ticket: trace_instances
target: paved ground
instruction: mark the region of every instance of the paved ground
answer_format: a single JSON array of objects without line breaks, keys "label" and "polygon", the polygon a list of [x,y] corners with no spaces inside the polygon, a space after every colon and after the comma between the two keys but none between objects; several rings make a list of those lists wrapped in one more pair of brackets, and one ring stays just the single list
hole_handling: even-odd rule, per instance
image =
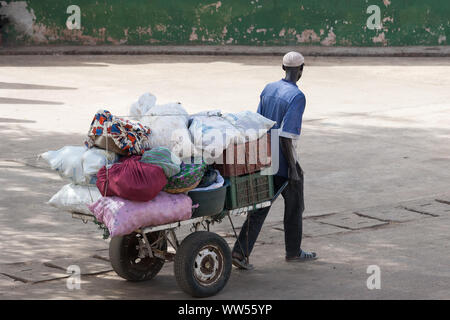
[{"label": "paved ground", "polygon": [[[253,262],[257,268],[252,274],[234,270],[230,282],[218,298],[292,298],[395,298],[450,298],[449,248],[450,220],[450,121],[449,60],[444,58],[306,58],[307,65],[301,85],[307,96],[300,156],[305,175],[306,210],[304,247],[318,251],[322,259],[311,264],[291,265],[283,262],[282,201],[276,201],[254,253]],[[66,145],[80,144],[96,109],[106,108],[118,115],[127,114],[129,105],[143,92],[150,91],[162,102],[181,101],[191,113],[201,110],[220,108],[226,112],[256,108],[258,96],[265,83],[281,78],[280,60],[274,57],[123,56],[0,56],[0,132],[2,136],[0,162],[0,299],[17,298],[187,298],[177,288],[170,263],[166,265],[160,275],[149,283],[127,283],[108,271],[107,245],[94,225],[85,225],[44,204],[65,182],[35,159],[37,154]],[[81,291],[68,291],[65,285],[66,269],[69,264],[79,264],[84,274]],[[381,290],[368,290],[366,285],[368,265],[378,265],[381,270]],[[215,229],[231,241],[228,225],[224,223]]]}]

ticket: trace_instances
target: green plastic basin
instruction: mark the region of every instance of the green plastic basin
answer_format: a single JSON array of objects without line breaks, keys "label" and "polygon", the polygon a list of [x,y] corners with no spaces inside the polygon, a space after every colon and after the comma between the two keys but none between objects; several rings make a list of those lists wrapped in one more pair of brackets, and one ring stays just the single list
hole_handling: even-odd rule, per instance
[{"label": "green plastic basin", "polygon": [[227,192],[227,188],[230,182],[225,181],[223,186],[219,188],[211,190],[201,191],[189,191],[187,195],[192,199],[193,206],[198,203],[199,207],[194,209],[192,217],[193,218],[204,216],[213,216],[219,214],[223,211],[225,205],[225,201]]}]

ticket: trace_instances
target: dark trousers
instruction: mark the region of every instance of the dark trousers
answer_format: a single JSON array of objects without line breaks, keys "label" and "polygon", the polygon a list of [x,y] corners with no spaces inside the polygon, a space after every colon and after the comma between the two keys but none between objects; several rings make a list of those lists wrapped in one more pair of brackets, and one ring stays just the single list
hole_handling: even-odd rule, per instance
[{"label": "dark trousers", "polygon": [[[304,209],[303,176],[303,171],[297,162],[297,170],[300,177],[300,182],[289,181],[288,185],[281,194],[284,199],[284,224],[285,240],[286,256],[297,256],[300,252],[302,237],[302,216]],[[243,225],[237,240],[232,251],[239,254],[244,253],[245,256],[249,256],[253,248],[270,208],[271,207],[256,210],[248,214],[246,221]],[[280,176],[274,176],[274,180],[275,194],[288,179]]]}]

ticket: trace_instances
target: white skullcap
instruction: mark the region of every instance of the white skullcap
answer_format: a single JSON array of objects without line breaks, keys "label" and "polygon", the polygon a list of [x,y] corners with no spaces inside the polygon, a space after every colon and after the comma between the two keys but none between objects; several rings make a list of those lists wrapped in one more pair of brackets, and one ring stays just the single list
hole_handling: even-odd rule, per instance
[{"label": "white skullcap", "polygon": [[300,53],[293,51],[291,51],[284,55],[283,60],[283,65],[287,67],[298,67],[304,64],[304,58]]}]

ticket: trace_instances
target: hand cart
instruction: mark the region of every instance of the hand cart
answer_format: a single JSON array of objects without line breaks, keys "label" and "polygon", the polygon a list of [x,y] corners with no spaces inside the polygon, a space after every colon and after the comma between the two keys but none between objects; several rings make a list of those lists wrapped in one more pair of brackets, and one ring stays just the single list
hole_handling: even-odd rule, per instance
[{"label": "hand cart", "polygon": [[[276,193],[272,199],[231,210],[224,209],[221,214],[210,216],[203,216],[168,224],[141,228],[128,235],[112,237],[109,246],[110,261],[114,271],[121,277],[129,281],[143,281],[153,279],[162,268],[166,261],[174,261],[174,272],[177,283],[182,290],[194,297],[206,297],[214,295],[221,291],[226,285],[231,273],[232,265],[231,251],[226,241],[216,233],[208,231],[211,224],[220,222],[227,216],[237,239],[237,234],[230,216],[244,215],[261,208],[270,207],[287,185],[287,181]],[[180,244],[175,232],[179,227],[191,225],[190,233]],[[95,221],[95,216],[72,212],[72,218],[80,219],[84,222]],[[174,250],[168,250],[168,243]]]}]

